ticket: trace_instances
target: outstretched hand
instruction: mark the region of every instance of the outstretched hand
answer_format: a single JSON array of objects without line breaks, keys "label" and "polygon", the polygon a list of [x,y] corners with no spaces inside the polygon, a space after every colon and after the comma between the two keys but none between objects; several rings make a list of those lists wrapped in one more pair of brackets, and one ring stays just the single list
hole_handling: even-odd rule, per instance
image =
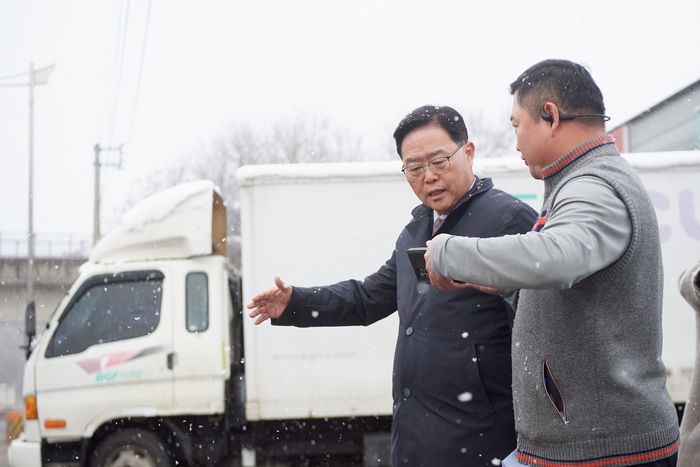
[{"label": "outstretched hand", "polygon": [[256,318],[255,324],[257,325],[269,319],[275,319],[280,317],[289,303],[292,293],[292,287],[285,284],[277,275],[274,280],[276,286],[261,292],[252,298],[251,302],[247,304],[247,308],[252,310],[248,317],[252,318]]}]

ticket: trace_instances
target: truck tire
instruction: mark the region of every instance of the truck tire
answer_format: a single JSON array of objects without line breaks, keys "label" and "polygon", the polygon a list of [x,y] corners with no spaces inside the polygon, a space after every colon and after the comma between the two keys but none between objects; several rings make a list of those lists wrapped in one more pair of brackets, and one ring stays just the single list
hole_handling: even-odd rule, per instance
[{"label": "truck tire", "polygon": [[171,467],[170,459],[161,440],[153,433],[139,429],[125,429],[112,434],[99,444],[91,459],[90,467]]}]

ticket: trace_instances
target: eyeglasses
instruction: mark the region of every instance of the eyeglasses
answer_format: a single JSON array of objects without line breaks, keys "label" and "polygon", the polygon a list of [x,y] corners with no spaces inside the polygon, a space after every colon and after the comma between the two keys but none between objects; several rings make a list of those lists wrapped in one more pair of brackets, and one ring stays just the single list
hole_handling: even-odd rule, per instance
[{"label": "eyeglasses", "polygon": [[454,156],[466,143],[462,142],[450,156],[436,158],[426,165],[413,165],[406,167],[402,167],[401,171],[405,174],[406,178],[411,181],[416,181],[421,179],[424,177],[426,168],[427,167],[435,174],[439,174],[446,173],[450,168],[450,158]]}]

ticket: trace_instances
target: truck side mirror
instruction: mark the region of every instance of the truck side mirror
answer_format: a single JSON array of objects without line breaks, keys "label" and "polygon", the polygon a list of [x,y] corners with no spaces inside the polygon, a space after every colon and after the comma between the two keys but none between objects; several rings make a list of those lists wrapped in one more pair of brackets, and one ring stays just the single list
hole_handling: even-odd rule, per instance
[{"label": "truck side mirror", "polygon": [[30,341],[36,334],[36,320],[35,301],[29,301],[26,308],[25,317],[25,332]]},{"label": "truck side mirror", "polygon": [[29,301],[26,308],[25,317],[25,333],[27,337],[27,342],[26,346],[20,346],[21,349],[25,350],[26,354],[26,358],[28,359],[31,353],[32,345],[33,340],[36,334],[36,320],[35,301]]}]

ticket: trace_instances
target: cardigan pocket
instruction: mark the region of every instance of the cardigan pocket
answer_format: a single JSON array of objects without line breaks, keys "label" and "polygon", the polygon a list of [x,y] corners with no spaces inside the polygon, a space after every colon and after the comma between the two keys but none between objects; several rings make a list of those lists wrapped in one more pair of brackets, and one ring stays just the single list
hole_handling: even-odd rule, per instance
[{"label": "cardigan pocket", "polygon": [[547,362],[543,360],[542,365],[542,372],[543,386],[550,402],[565,425],[569,423],[566,413],[566,406],[563,395],[558,387]]}]

